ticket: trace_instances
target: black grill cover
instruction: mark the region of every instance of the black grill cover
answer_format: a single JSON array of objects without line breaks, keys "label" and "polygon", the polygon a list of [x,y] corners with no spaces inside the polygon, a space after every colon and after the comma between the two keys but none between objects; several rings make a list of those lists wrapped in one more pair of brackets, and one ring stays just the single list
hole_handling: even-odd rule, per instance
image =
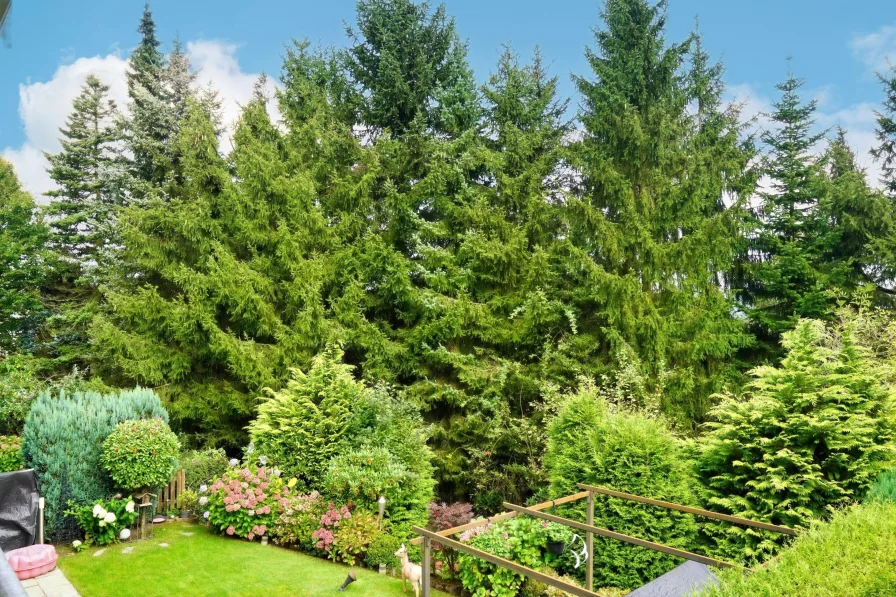
[{"label": "black grill cover", "polygon": [[39,508],[39,496],[38,481],[35,471],[29,470],[10,472],[0,474],[0,548],[5,552],[32,545],[38,540]]}]

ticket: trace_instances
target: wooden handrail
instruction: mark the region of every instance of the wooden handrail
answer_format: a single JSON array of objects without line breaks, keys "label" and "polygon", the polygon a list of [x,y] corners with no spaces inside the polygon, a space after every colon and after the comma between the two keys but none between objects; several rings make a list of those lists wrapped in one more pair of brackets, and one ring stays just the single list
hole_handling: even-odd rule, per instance
[{"label": "wooden handrail", "polygon": [[[473,521],[469,523],[448,529],[434,532],[441,537],[449,537],[467,530],[478,528],[493,523],[513,518],[520,514],[517,512],[506,512],[490,517]],[[583,499],[589,496],[589,491],[583,491],[576,494],[541,503],[529,507],[533,510],[542,510],[567,503]],[[418,545],[422,543],[422,536],[414,538],[410,541],[411,545]]]},{"label": "wooden handrail", "polygon": [[[421,535],[421,539],[425,538],[449,548],[480,558],[497,566],[502,567],[579,597],[599,597],[598,594],[576,585],[571,584],[505,559],[475,548],[437,533],[418,527],[413,527],[413,531]],[[424,585],[424,595],[429,585]]]},{"label": "wooden handrail", "polygon": [[679,511],[736,524],[770,531],[792,536],[797,536],[797,531],[789,527],[778,525],[717,513],[702,509],[644,497],[608,489],[602,487],[583,484],[578,484],[579,488],[588,491],[655,506]]},{"label": "wooden handrail", "polygon": [[549,514],[539,511],[505,502],[502,506],[506,509],[577,529],[605,537],[621,541],[656,551],[720,568],[732,568],[736,566],[729,563],[664,545],[629,536],[591,525]]}]

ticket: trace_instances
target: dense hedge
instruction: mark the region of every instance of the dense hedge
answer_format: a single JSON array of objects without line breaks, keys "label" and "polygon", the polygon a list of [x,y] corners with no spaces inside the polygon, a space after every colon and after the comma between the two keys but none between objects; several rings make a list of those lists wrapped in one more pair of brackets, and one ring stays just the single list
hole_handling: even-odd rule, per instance
[{"label": "dense hedge", "polygon": [[783,551],[778,558],[745,574],[737,569],[722,573],[720,586],[705,592],[701,597],[887,597],[893,596],[896,585],[896,503],[874,503],[855,507],[839,513],[828,524],[821,524],[796,540],[792,548]]},{"label": "dense hedge", "polygon": [[[611,411],[593,387],[587,386],[569,399],[548,429],[549,441],[545,464],[551,483],[551,496],[561,496],[577,493],[577,483],[586,483],[653,498],[684,504],[693,504],[696,498],[691,491],[695,481],[689,470],[684,446],[661,421],[642,415]],[[614,531],[685,549],[693,549],[697,535],[697,525],[690,515],[598,495],[595,499],[595,524]],[[594,585],[633,589],[646,583],[679,564],[680,560],[660,553],[613,540],[594,537]],[[584,506],[566,508],[582,521]]]},{"label": "dense hedge", "polygon": [[168,416],[159,399],[150,389],[137,388],[114,394],[101,394],[94,392],[61,393],[57,395],[42,393],[35,401],[26,419],[22,442],[22,455],[27,467],[35,469],[40,481],[42,494],[46,499],[46,531],[48,536],[60,540],[68,539],[71,533],[77,532],[71,520],[67,523],[63,513],[69,500],[82,504],[105,498],[115,493],[114,484],[108,474],[104,472],[101,461],[102,443],[118,423],[128,420],[160,418],[167,423]]}]

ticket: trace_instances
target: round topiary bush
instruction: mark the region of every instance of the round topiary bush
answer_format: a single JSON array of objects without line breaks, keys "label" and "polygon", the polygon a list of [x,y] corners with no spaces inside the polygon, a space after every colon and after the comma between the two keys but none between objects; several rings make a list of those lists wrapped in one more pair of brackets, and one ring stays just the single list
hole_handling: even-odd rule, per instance
[{"label": "round topiary bush", "polygon": [[159,419],[125,421],[117,425],[103,443],[102,463],[104,468],[112,478],[118,488],[129,491],[145,490],[158,488],[168,483],[177,466],[177,460],[180,448],[178,439],[165,422]]}]

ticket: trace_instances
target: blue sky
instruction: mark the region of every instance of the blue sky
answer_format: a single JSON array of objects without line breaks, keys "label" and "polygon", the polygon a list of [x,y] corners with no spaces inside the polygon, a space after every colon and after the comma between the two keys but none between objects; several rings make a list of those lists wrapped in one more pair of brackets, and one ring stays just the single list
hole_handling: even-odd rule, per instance
[{"label": "blue sky", "polygon": [[[807,79],[807,92],[820,98],[820,126],[842,123],[854,131],[852,139],[861,152],[870,147],[874,107],[881,102],[882,92],[872,73],[889,59],[896,63],[896,9],[891,0],[859,0],[849,3],[833,0],[669,0],[669,39],[682,40],[699,16],[707,48],[726,63],[726,79],[732,94],[747,102],[747,112],[763,110],[775,96],[774,84],[786,75],[788,55],[797,74]],[[31,190],[42,191],[40,150],[54,151],[54,132],[68,110],[68,103],[90,69],[111,79],[120,78],[122,61],[138,40],[136,29],[143,0],[14,0],[8,28],[9,46],[0,48],[0,151],[16,164]],[[263,71],[277,75],[284,45],[292,38],[307,37],[316,42],[342,44],[345,39],[343,21],[353,20],[355,0],[305,1],[155,0],[152,5],[161,38],[169,43],[176,34],[191,45],[194,61],[234,104],[247,96],[253,78]],[[456,17],[459,31],[469,42],[470,58],[480,80],[485,80],[505,42],[526,56],[537,43],[561,80],[561,91],[575,100],[570,73],[588,73],[582,50],[592,42],[591,28],[599,23],[599,0],[447,0],[448,11]],[[113,81],[113,94],[121,95],[122,85]]]}]

